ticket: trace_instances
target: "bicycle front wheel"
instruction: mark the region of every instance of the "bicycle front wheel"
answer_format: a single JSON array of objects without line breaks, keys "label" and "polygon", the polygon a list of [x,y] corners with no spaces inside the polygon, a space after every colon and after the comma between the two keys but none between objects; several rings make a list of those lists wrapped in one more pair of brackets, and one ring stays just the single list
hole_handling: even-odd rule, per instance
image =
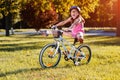
[{"label": "bicycle front wheel", "polygon": [[43,48],[40,52],[39,58],[39,62],[42,68],[48,68],[55,67],[59,62],[61,57],[61,53],[59,47],[57,51],[57,44],[47,44],[47,45],[43,47]]}]

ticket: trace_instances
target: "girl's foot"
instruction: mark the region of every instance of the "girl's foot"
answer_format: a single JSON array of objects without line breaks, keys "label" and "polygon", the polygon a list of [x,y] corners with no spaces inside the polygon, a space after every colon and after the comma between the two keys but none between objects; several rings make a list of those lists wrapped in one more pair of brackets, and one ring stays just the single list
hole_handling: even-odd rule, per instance
[{"label": "girl's foot", "polygon": [[83,43],[83,39],[78,39],[78,41],[82,44]]},{"label": "girl's foot", "polygon": [[76,67],[77,66],[81,63],[76,61],[76,62],[74,63]]}]

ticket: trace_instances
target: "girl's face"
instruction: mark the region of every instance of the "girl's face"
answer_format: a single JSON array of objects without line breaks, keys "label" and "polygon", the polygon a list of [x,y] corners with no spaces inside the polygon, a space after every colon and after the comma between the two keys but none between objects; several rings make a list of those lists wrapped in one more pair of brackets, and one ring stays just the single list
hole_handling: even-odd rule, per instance
[{"label": "girl's face", "polygon": [[75,9],[72,9],[70,14],[72,15],[70,16],[74,19],[75,19],[79,16],[79,12]]}]

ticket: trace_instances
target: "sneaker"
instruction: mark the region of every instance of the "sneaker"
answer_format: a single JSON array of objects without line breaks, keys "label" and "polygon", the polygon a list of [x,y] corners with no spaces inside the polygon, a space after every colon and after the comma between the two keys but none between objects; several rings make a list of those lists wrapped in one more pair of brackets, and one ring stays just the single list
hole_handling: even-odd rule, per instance
[{"label": "sneaker", "polygon": [[76,61],[76,62],[74,63],[76,67],[77,66],[81,63]]},{"label": "sneaker", "polygon": [[79,40],[80,44],[83,44],[83,39],[81,39]]}]

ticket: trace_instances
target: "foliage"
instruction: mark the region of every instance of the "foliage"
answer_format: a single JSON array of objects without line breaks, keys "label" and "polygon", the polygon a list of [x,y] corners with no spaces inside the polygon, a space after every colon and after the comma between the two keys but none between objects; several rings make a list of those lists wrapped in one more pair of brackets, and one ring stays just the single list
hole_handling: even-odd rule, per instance
[{"label": "foliage", "polygon": [[89,25],[100,27],[98,26],[102,27],[100,26],[104,27],[106,26],[107,28],[107,26],[111,27],[109,26],[114,27],[116,26],[116,8],[117,8],[116,4],[116,0],[101,0],[99,1],[99,5],[96,9],[95,12],[90,14],[90,16],[91,18],[86,21],[90,24],[87,24],[87,26],[91,26]]},{"label": "foliage", "polygon": [[3,18],[5,14],[6,17],[8,14],[12,14],[13,20],[15,19],[18,14],[19,16],[20,6],[21,8],[20,1],[21,0],[1,0],[0,3],[0,16],[1,14],[0,18]]},{"label": "foliage", "polygon": [[[12,23],[15,23],[21,20],[19,15],[20,13],[23,21],[25,21],[31,27],[35,28],[37,31],[41,28],[45,28],[47,25],[55,23],[57,21],[57,17],[59,21],[60,21],[68,17],[69,15],[69,8],[74,5],[76,5],[80,7],[81,9],[81,13],[84,18],[87,19],[86,22],[86,26],[115,26],[116,24],[116,19],[117,17],[115,13],[116,13],[116,1],[118,0],[1,0],[0,3],[0,18],[4,17],[2,16],[6,16],[10,13],[12,16]],[[21,13],[20,12],[21,10]]]},{"label": "foliage", "polygon": [[[6,37],[2,35],[0,35],[0,80],[87,80],[85,79],[92,80],[115,80],[119,79],[120,73],[120,46],[119,48],[120,42],[120,38],[116,37],[100,36],[85,36],[85,43],[90,45],[90,46],[92,50],[92,57],[91,62],[87,65],[74,66],[72,61],[71,61],[66,62],[63,57],[63,55],[59,64],[56,68],[44,69],[41,68],[39,64],[39,53],[41,49],[44,45],[52,42],[53,40],[51,36],[48,36],[48,38],[38,35],[13,35],[9,37]],[[68,37],[64,37],[70,40],[71,42],[74,40]],[[78,43],[77,47],[79,45]]]},{"label": "foliage", "polygon": [[117,0],[117,17],[116,15],[117,23],[117,29],[116,34],[117,32],[116,36],[120,37],[120,6],[119,6],[120,4],[120,0]]},{"label": "foliage", "polygon": [[2,22],[2,26],[5,28],[6,32],[6,36],[9,36],[10,35],[9,30],[12,26],[13,24],[20,20],[19,12],[20,10],[21,5],[20,4],[21,0],[1,0],[0,3],[0,19],[4,20]]},{"label": "foliage", "polygon": [[23,9],[21,11],[21,15],[23,20],[27,23],[28,23],[29,26],[34,28],[38,31],[40,28],[44,28],[49,25],[55,22],[57,18],[57,14],[52,6],[52,3],[50,1],[46,0],[43,1],[39,0],[35,0],[31,1],[25,5]]},{"label": "foliage", "polygon": [[74,0],[75,4],[76,4],[81,7],[81,12],[83,16],[87,19],[88,18],[90,18],[90,14],[89,16],[90,13],[94,13],[94,12],[96,8],[99,4],[98,5],[99,0]]},{"label": "foliage", "polygon": [[69,10],[71,6],[75,5],[82,6],[82,8],[81,6],[83,16],[85,16],[85,18],[89,18],[89,16],[88,16],[90,12],[94,12],[95,7],[99,4],[97,4],[98,2],[98,0],[92,0],[92,2],[91,2],[88,0],[87,1],[81,0],[75,1],[77,0],[71,0],[73,1],[69,0],[42,0],[44,1],[38,0],[31,0],[30,2],[26,3],[26,4],[23,8],[21,12],[22,19],[28,23],[29,25],[29,26],[33,27],[37,30],[41,29],[39,28],[44,28],[48,25],[55,22],[56,20],[57,22],[57,12],[59,16],[59,21],[64,19],[69,16]]},{"label": "foliage", "polygon": [[100,0],[54,0],[54,4],[56,9],[56,13],[57,11],[61,16],[62,14],[62,17],[63,19],[67,17],[68,17],[69,13],[69,11],[70,7],[76,5],[80,7],[81,9],[81,14],[86,18],[90,18],[89,13],[94,12],[96,7],[98,6],[98,1]]},{"label": "foliage", "polygon": [[64,19],[69,16],[69,10],[72,5],[73,7],[74,1],[75,0],[53,0],[53,4],[57,13],[59,14],[59,21],[63,20]]}]

